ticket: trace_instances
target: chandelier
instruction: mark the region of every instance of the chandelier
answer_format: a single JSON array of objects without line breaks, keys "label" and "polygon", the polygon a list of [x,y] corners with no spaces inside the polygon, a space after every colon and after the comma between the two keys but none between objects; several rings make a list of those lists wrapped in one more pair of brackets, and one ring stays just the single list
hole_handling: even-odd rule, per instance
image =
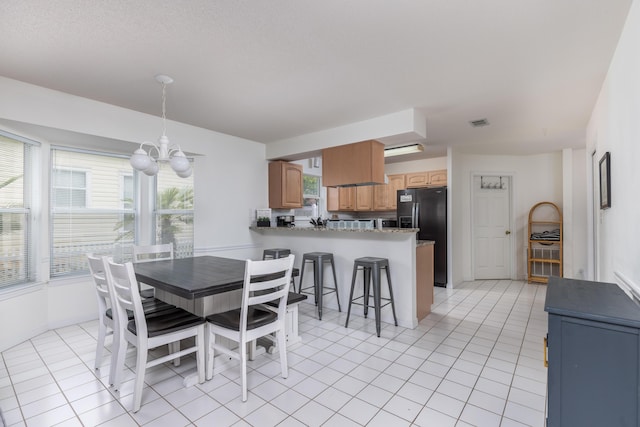
[{"label": "chandelier", "polygon": [[[174,81],[171,77],[164,75],[158,75],[154,78],[162,85],[162,120],[163,126],[162,135],[158,140],[158,145],[148,141],[142,142],[140,146],[130,158],[130,163],[133,168],[144,173],[149,176],[153,176],[157,174],[159,169],[158,162],[168,162],[176,174],[180,177],[185,178],[189,177],[192,173],[191,165],[179,146],[171,143],[166,135],[166,86]],[[144,150],[143,146],[148,146],[148,152]]]}]

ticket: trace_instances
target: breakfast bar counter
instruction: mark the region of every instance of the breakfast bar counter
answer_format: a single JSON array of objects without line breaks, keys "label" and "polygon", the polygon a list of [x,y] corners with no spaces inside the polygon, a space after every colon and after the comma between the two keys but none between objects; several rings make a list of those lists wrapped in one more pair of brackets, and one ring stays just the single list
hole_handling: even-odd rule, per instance
[{"label": "breakfast bar counter", "polygon": [[[433,293],[433,267],[425,269],[431,274],[430,281],[416,276],[417,264],[417,248],[427,246],[432,249],[433,241],[416,241],[416,229],[385,228],[381,229],[336,229],[320,227],[249,227],[255,232],[257,244],[265,249],[270,248],[288,248],[296,257],[296,267],[300,266],[303,254],[311,252],[331,252],[334,256],[341,309],[346,313],[353,270],[354,259],[362,257],[376,257],[387,258],[389,262],[398,325],[409,328],[415,328],[418,324],[419,319],[429,312],[431,306],[418,308],[418,301],[417,294]],[[325,295],[324,307],[338,309],[335,293]],[[393,318],[390,306],[382,309],[381,320],[393,325]],[[422,274],[424,265],[433,262],[431,258],[419,256],[421,265],[418,274]],[[355,306],[352,310],[351,316],[363,316],[362,310]],[[309,268],[305,275],[305,285],[313,276]],[[325,275],[329,287],[333,286],[331,275]],[[313,304],[313,297],[306,301]],[[358,281],[363,280],[359,274]],[[363,289],[361,284],[357,289]]]}]

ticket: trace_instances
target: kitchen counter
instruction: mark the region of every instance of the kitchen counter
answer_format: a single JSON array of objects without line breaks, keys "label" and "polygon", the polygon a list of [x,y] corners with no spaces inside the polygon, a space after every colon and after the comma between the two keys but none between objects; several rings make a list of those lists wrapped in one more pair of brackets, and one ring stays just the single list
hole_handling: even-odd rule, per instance
[{"label": "kitchen counter", "polygon": [[[302,254],[312,252],[332,252],[334,257],[339,295],[342,311],[346,313],[348,307],[354,260],[361,257],[379,257],[388,259],[392,281],[398,325],[409,328],[417,327],[419,319],[423,318],[430,310],[432,299],[426,298],[430,302],[426,304],[418,302],[417,292],[428,295],[433,293],[433,265],[432,257],[416,256],[417,252],[433,247],[434,241],[417,241],[417,229],[386,228],[382,229],[333,229],[321,227],[259,227],[251,226],[258,248],[289,248],[296,257],[295,266],[301,268]],[[324,306],[337,309],[336,293],[330,293],[325,296]],[[386,323],[393,324],[393,318],[390,306],[382,309],[381,320]],[[418,260],[420,258],[420,270],[429,273],[432,280],[425,282],[416,276]],[[307,265],[304,280],[308,286],[314,276],[311,266]],[[353,306],[351,316],[363,316],[361,307]],[[332,274],[324,274],[329,287],[333,286]],[[357,287],[362,292],[362,277],[360,272]],[[383,297],[387,287],[383,282]],[[313,304],[313,297],[306,302]]]},{"label": "kitchen counter", "polygon": [[416,233],[420,230],[416,228],[392,228],[392,227],[380,229],[338,229],[323,227],[263,227],[251,226],[250,229],[254,231],[271,231],[294,232],[310,231],[313,232],[326,232],[349,233]]}]

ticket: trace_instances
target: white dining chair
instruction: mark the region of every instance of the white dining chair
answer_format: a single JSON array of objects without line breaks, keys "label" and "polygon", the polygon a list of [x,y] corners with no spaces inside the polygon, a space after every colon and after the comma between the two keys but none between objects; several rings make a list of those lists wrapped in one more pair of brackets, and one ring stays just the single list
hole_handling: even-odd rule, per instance
[{"label": "white dining chair", "polygon": [[[133,263],[139,263],[166,260],[170,260],[174,258],[173,243],[166,243],[168,244],[144,245],[134,245],[132,249]],[[154,288],[143,288],[139,282],[138,286],[142,298],[151,298],[155,296]]]},{"label": "white dining chair", "polygon": [[[106,336],[113,335],[116,328],[113,313],[114,300],[112,300],[108,287],[102,258],[93,254],[87,254],[87,257],[91,276],[95,286],[98,305],[98,335],[94,367],[98,370],[102,362],[102,358],[105,345]],[[110,384],[113,384],[112,380],[113,366],[113,357],[110,367]],[[114,347],[117,341],[114,335],[112,346],[112,351],[115,353]]]},{"label": "white dining chair", "polygon": [[[282,378],[288,378],[288,368],[286,350],[286,316],[287,302],[294,260],[294,254],[285,258],[257,261],[246,260],[241,308],[211,315],[207,317],[207,331],[209,346],[207,354],[207,379],[212,379],[214,370],[215,351],[217,351],[240,361],[241,369],[242,393],[242,400],[247,401],[247,344],[261,337],[269,336],[275,332],[280,359]],[[216,336],[221,336],[237,343],[238,347],[234,349],[216,342]],[[266,308],[264,304],[277,301],[277,309],[273,310]]]},{"label": "white dining chair", "polygon": [[[114,290],[115,298],[118,308],[117,313],[120,324],[124,325],[117,350],[114,387],[119,390],[128,344],[132,344],[137,349],[136,372],[134,386],[133,412],[137,412],[140,408],[146,369],[195,352],[198,377],[198,382],[203,383],[205,378],[205,320],[180,308],[174,307],[162,312],[145,315],[132,263],[118,264],[105,257],[104,260],[107,279]],[[191,337],[196,338],[193,346],[177,351],[172,351],[180,347],[173,345],[168,345],[168,354],[151,360],[147,357],[149,350],[166,344],[174,344]],[[130,310],[134,315],[133,321],[126,318],[126,310]]]},{"label": "white dining chair", "polygon": [[[103,257],[92,254],[87,254],[90,272],[95,286],[98,302],[99,325],[97,346],[95,360],[95,369],[98,370],[102,361],[103,353],[107,336],[113,335],[111,350],[111,358],[109,372],[109,384],[113,386],[115,379],[115,362],[117,351],[117,346],[120,341],[119,337],[120,329],[118,316],[114,313],[118,308],[115,298],[115,293],[106,277],[105,268]],[[157,299],[146,299],[143,303],[143,309],[146,314],[159,313],[174,307]],[[127,320],[133,320],[133,312],[127,311]]]}]

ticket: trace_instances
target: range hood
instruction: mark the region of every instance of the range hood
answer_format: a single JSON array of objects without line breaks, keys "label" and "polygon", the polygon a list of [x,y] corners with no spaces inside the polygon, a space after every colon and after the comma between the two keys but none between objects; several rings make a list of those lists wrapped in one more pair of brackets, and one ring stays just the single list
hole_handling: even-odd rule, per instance
[{"label": "range hood", "polygon": [[384,173],[384,144],[374,140],[370,140],[329,148],[322,150],[322,185],[328,187],[345,187],[384,184],[385,180]]}]

